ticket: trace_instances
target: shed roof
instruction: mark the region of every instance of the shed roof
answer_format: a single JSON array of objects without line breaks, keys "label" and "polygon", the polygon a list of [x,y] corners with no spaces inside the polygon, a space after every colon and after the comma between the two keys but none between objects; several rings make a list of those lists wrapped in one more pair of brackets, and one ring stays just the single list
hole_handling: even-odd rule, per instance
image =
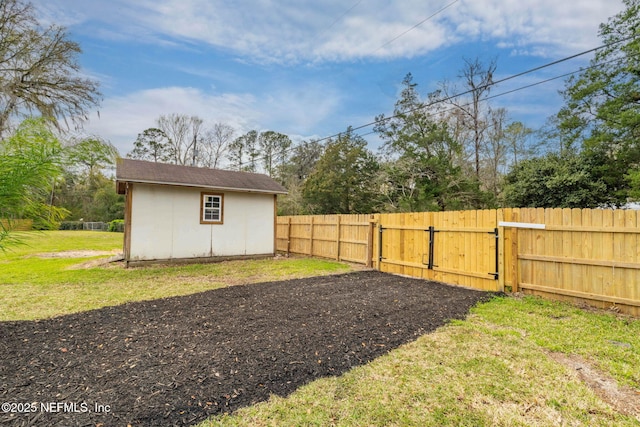
[{"label": "shed roof", "polygon": [[193,187],[244,192],[254,192],[272,194],[286,194],[287,190],[269,176],[262,174],[214,169],[160,163],[121,158],[117,160],[116,179],[118,193],[123,194],[125,188],[123,184],[129,182]]}]

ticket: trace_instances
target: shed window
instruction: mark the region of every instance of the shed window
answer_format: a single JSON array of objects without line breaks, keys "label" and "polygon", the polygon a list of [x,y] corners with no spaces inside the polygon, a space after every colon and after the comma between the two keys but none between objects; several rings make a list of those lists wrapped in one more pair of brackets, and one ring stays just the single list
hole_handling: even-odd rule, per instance
[{"label": "shed window", "polygon": [[201,210],[200,223],[204,224],[208,224],[212,223],[219,224],[223,223],[223,195],[221,194],[201,193]]}]

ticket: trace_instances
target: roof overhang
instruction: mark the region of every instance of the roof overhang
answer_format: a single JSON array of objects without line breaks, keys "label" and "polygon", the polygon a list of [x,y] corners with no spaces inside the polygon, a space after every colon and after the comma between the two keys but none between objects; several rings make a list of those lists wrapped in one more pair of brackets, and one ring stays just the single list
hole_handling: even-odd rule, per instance
[{"label": "roof overhang", "polygon": [[284,191],[263,190],[255,189],[239,188],[215,186],[210,186],[198,184],[153,181],[149,180],[124,180],[116,180],[116,186],[118,194],[125,194],[126,188],[126,184],[131,183],[154,185],[182,187],[197,188],[221,191],[226,191],[247,193],[270,194],[288,194],[288,192]]}]

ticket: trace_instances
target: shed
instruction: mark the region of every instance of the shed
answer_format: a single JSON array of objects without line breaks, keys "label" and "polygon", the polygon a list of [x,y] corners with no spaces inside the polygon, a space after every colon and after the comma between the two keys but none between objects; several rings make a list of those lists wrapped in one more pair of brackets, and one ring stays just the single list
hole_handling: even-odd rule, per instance
[{"label": "shed", "polygon": [[128,159],[118,159],[116,171],[117,192],[125,196],[124,258],[128,266],[132,262],[165,261],[185,260],[200,261],[224,258],[247,257],[273,255],[275,251],[275,239],[277,199],[277,194],[286,194],[286,189],[267,175],[242,172],[167,164]]}]

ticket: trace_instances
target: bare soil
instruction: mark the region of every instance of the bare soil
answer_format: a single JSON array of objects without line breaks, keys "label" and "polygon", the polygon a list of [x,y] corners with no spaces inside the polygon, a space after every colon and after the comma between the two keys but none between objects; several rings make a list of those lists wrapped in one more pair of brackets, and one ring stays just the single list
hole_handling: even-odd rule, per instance
[{"label": "bare soil", "polygon": [[640,421],[640,393],[636,390],[630,387],[620,386],[615,379],[594,367],[588,361],[577,355],[569,355],[561,353],[550,353],[550,357],[559,363],[564,365],[571,369],[574,375],[587,385],[595,394],[610,405],[617,411],[623,414],[634,417]]},{"label": "bare soil", "polygon": [[39,321],[0,322],[0,402],[35,403],[28,413],[0,411],[0,425],[87,426],[181,426],[195,424],[214,414],[227,412],[268,399],[270,394],[287,395],[302,385],[321,377],[338,375],[356,366],[361,365],[454,319],[465,318],[470,307],[491,297],[489,293],[371,271],[363,271],[348,274],[230,287],[187,296],[133,303]]},{"label": "bare soil", "polygon": [[70,251],[52,252],[46,252],[33,255],[39,258],[83,258],[100,256],[111,255],[115,255],[121,251],[117,250],[108,251],[86,250],[68,250]]}]

